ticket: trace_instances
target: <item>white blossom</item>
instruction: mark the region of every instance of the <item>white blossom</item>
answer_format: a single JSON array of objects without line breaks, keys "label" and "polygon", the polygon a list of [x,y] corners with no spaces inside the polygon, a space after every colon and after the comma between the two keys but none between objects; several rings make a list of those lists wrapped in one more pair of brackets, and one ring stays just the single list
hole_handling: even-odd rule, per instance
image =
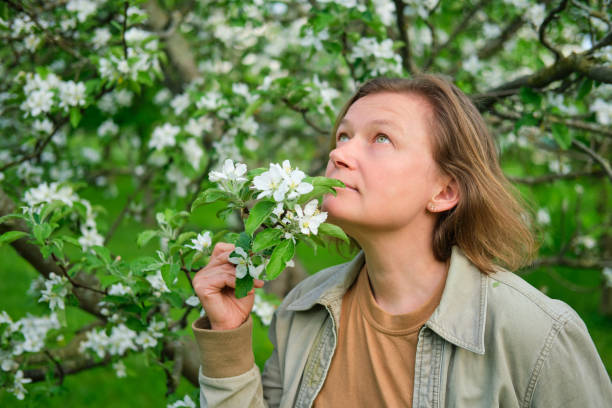
[{"label": "white blossom", "polygon": [[286,174],[278,164],[272,163],[269,168],[269,170],[253,178],[253,189],[260,191],[259,195],[256,197],[259,199],[272,196],[276,202],[280,202],[284,200],[285,196],[289,189],[289,186],[285,179]]},{"label": "white blossom", "polygon": [[94,35],[91,41],[92,41],[94,48],[98,49],[103,47],[107,45],[107,44],[111,38],[111,34],[108,28],[104,27],[103,28],[99,28],[95,29],[94,34]]},{"label": "white blossom", "polygon": [[200,301],[198,297],[194,295],[193,295],[186,299],[185,303],[189,306],[196,307],[200,305]]},{"label": "white blossom", "polygon": [[187,93],[183,93],[183,94],[175,96],[170,103],[171,107],[173,108],[175,113],[177,116],[179,115],[189,107],[190,103],[190,98],[188,94]]},{"label": "white blossom", "polygon": [[80,22],[84,22],[89,16],[95,13],[97,9],[97,5],[95,1],[87,0],[69,0],[66,5],[66,9],[72,12],[77,13],[77,17]]},{"label": "white blossom", "polygon": [[87,349],[93,352],[100,358],[104,358],[109,342],[109,338],[104,330],[95,331],[97,330],[91,330],[86,333],[86,339],[80,343],[79,347],[79,351],[84,354]]},{"label": "white blossom", "polygon": [[203,155],[203,150],[202,148],[195,138],[190,138],[181,144],[182,149],[189,163],[194,169],[199,170],[200,166],[200,162]]},{"label": "white blossom", "polygon": [[149,333],[145,331],[139,333],[137,337],[135,339],[135,343],[142,347],[143,349],[155,347],[157,344],[157,340]]},{"label": "white blossom", "polygon": [[167,123],[162,126],[156,127],[149,142],[148,146],[157,149],[155,150],[160,150],[168,146],[174,146],[176,142],[175,140],[176,136],[180,131],[180,128],[169,123]]},{"label": "white blossom", "polygon": [[75,194],[70,186],[62,186],[61,188],[59,183],[55,182],[48,184],[45,182],[38,186],[27,190],[24,196],[24,200],[29,207],[35,207],[40,204],[53,202],[54,201],[60,201],[72,208],[73,203],[78,200],[78,196]]},{"label": "white blossom", "polygon": [[327,217],[327,212],[320,212],[317,206],[318,202],[315,198],[305,205],[303,210],[297,203],[295,206],[295,211],[297,215],[297,219],[300,230],[303,234],[308,235],[311,233],[317,235],[319,225],[325,221]]},{"label": "white blossom", "polygon": [[212,129],[212,120],[206,116],[202,116],[196,119],[190,118],[187,124],[184,128],[186,132],[196,137],[202,136],[203,132],[206,131],[210,132]]},{"label": "white blossom", "polygon": [[235,163],[230,159],[226,159],[223,164],[222,171],[211,171],[209,174],[209,180],[212,182],[217,182],[220,184],[220,188],[226,191],[233,191],[248,179],[244,175],[248,169],[245,163]]},{"label": "white blossom", "polygon": [[40,37],[35,34],[29,34],[24,40],[24,44],[25,48],[31,52],[35,52],[41,40]]},{"label": "white blossom", "polygon": [[239,256],[229,256],[229,262],[236,265],[236,277],[239,279],[244,278],[248,272],[253,278],[258,279],[265,266],[263,263],[259,266],[255,266],[244,249],[240,247],[236,247],[233,253]]},{"label": "white blossom", "polygon": [[112,366],[115,371],[118,378],[122,378],[126,377],[126,368],[124,362],[120,360],[112,365]]},{"label": "white blossom", "polygon": [[549,212],[545,209],[544,208],[540,208],[537,213],[537,216],[536,216],[538,223],[543,224],[549,224],[551,220]]},{"label": "white blossom", "polygon": [[78,241],[84,251],[94,246],[102,246],[104,243],[104,238],[100,235],[95,227],[92,228],[82,224],[81,228],[81,232],[82,236],[78,238]]},{"label": "white blossom", "polygon": [[117,134],[119,130],[119,127],[114,123],[112,119],[108,119],[102,123],[98,128],[97,132],[98,136],[102,137],[105,136],[113,136]]},{"label": "white blossom", "polygon": [[212,242],[211,239],[211,235],[210,231],[206,231],[203,233],[198,234],[196,238],[191,240],[192,244],[185,246],[200,252],[204,252],[210,247]]},{"label": "white blossom", "polygon": [[120,283],[118,283],[110,286],[108,292],[109,295],[119,296],[132,295],[133,293],[132,288],[128,286],[126,286]]},{"label": "white blossom", "polygon": [[269,326],[271,322],[275,308],[273,304],[264,300],[260,295],[256,293],[254,300],[253,311],[256,315],[260,317],[264,325]]},{"label": "white blossom", "polygon": [[167,405],[167,408],[178,408],[182,407],[191,408],[196,408],[196,405],[194,401],[187,395],[185,395],[183,399],[184,400],[177,400],[176,402]]},{"label": "white blossom", "polygon": [[197,108],[200,109],[212,110],[216,109],[221,106],[222,100],[222,96],[219,92],[215,91],[210,91],[201,97],[196,103]]},{"label": "white blossom", "polygon": [[33,124],[33,129],[40,132],[47,134],[50,134],[53,130],[53,122],[46,118],[42,119],[43,120],[37,119]]},{"label": "white blossom", "polygon": [[65,308],[64,301],[65,296],[68,294],[68,281],[65,277],[54,274],[56,273],[51,272],[48,279],[44,282],[45,288],[41,292],[41,296],[38,302],[49,302],[49,306],[52,311]]},{"label": "white blossom", "polygon": [[161,293],[171,292],[170,291],[162,277],[161,273],[162,272],[158,270],[155,274],[147,275],[146,279],[153,288],[154,290],[154,295],[157,297],[161,296]]},{"label": "white blossom", "polygon": [[137,349],[136,345],[134,344],[134,340],[136,336],[136,332],[130,329],[123,324],[118,325],[113,327],[111,333],[108,339],[108,352],[112,355],[117,355],[121,356],[128,350],[132,350],[136,351]]},{"label": "white blossom", "polygon": [[59,91],[60,107],[65,109],[67,111],[69,107],[76,107],[85,105],[85,101],[86,89],[84,83],[80,82],[76,83],[73,81],[66,82],[62,82],[59,87]]},{"label": "white blossom", "polygon": [[49,90],[44,89],[40,89],[29,93],[27,98],[20,106],[21,109],[26,112],[24,116],[37,116],[43,113],[51,112],[50,111],[53,105],[53,93]]},{"label": "white blossom", "polygon": [[12,387],[8,387],[8,391],[13,393],[18,400],[23,400],[27,391],[23,385],[31,382],[32,380],[29,378],[24,378],[23,371],[20,370],[15,373],[14,380]]}]

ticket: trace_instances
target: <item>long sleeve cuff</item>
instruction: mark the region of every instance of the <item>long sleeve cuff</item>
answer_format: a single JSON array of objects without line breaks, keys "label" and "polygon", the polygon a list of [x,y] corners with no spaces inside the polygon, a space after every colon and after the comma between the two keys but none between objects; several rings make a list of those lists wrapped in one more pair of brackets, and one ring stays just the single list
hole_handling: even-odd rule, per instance
[{"label": "long sleeve cuff", "polygon": [[240,326],[231,330],[211,330],[209,320],[205,315],[193,322],[192,327],[200,353],[200,357],[202,374],[208,377],[215,378],[233,377],[244,373],[250,370],[254,364],[254,356],[252,348],[252,317],[249,315],[248,319]]}]

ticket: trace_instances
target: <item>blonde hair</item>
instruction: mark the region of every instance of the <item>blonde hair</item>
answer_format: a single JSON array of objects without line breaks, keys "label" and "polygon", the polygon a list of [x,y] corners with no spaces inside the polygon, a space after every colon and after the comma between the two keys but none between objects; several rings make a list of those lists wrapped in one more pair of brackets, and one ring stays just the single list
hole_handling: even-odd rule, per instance
[{"label": "blonde hair", "polygon": [[[451,209],[437,214],[432,243],[435,258],[442,262],[450,258],[453,245],[457,245],[472,263],[484,273],[494,273],[496,264],[512,270],[517,269],[529,263],[537,251],[537,245],[533,234],[530,229],[531,215],[526,209],[530,208],[506,178],[501,169],[495,144],[481,115],[469,98],[457,87],[438,74],[419,74],[410,79],[400,78],[375,78],[362,85],[343,107],[337,118],[331,137],[331,149],[335,148],[337,128],[353,103],[364,96],[377,93],[388,92],[417,95],[425,98],[431,106],[432,116],[430,121],[433,157],[442,172],[454,178],[458,185],[460,196],[458,204]],[[348,250],[359,248],[358,244],[352,237]]]}]

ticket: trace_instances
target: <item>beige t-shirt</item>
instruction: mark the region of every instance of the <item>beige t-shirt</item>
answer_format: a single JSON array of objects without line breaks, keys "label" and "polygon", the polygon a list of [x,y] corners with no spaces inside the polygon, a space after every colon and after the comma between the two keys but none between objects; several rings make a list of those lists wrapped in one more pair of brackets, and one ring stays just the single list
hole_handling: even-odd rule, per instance
[{"label": "beige t-shirt", "polygon": [[391,315],[380,308],[376,302],[370,284],[365,266],[356,280],[343,297],[337,346],[324,384],[314,403],[315,408],[340,407],[412,407],[415,357],[419,330],[436,308],[441,298],[444,282],[435,295],[420,309],[412,313],[397,315]]}]

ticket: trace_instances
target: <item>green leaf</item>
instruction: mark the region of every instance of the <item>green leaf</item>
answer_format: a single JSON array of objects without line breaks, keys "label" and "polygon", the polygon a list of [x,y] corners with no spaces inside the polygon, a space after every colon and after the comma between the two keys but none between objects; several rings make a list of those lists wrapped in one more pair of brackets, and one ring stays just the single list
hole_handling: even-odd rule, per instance
[{"label": "green leaf", "polygon": [[0,246],[3,244],[7,244],[24,237],[29,236],[29,233],[22,231],[9,231],[0,236]]},{"label": "green leaf", "polygon": [[191,211],[193,211],[197,208],[205,204],[214,202],[218,200],[231,200],[232,196],[231,193],[221,190],[222,189],[209,188],[200,194],[193,203],[191,207]]},{"label": "green leaf", "polygon": [[220,210],[216,213],[216,217],[221,219],[225,220],[229,214],[230,214],[234,211],[235,207],[231,206],[229,206]]},{"label": "green leaf", "polygon": [[251,246],[252,241],[250,235],[244,232],[241,232],[238,236],[237,241],[236,239],[235,245],[244,249],[246,251],[245,252],[249,253]]},{"label": "green leaf", "polygon": [[111,260],[111,256],[110,251],[108,248],[101,246],[95,245],[97,246],[92,246],[91,248],[95,253],[98,257],[101,260],[106,264],[110,264]]},{"label": "green leaf", "polygon": [[558,123],[552,123],[551,126],[553,136],[555,140],[563,150],[567,150],[570,146],[572,141],[572,137],[568,129],[565,125]]},{"label": "green leaf", "polygon": [[253,278],[248,273],[246,276],[240,279],[236,279],[235,296],[237,299],[245,297],[248,293],[253,287]]},{"label": "green leaf", "polygon": [[271,280],[275,279],[284,269],[287,262],[292,259],[295,250],[295,246],[292,240],[284,240],[276,247],[272,253],[270,260],[266,268],[266,279]]},{"label": "green leaf", "polygon": [[172,264],[166,264],[162,266],[161,270],[161,274],[167,286],[171,287],[175,285],[175,280],[177,277],[180,270],[180,266],[174,263]]},{"label": "green leaf", "polygon": [[580,87],[578,91],[577,98],[578,100],[582,100],[591,90],[593,85],[593,81],[589,78],[585,78]]},{"label": "green leaf", "polygon": [[254,178],[256,176],[260,175],[265,172],[269,170],[268,168],[257,168],[255,169],[249,170],[247,173],[247,177],[250,179]]},{"label": "green leaf", "polygon": [[151,239],[159,234],[159,231],[153,230],[147,230],[140,233],[137,238],[137,243],[138,247],[142,247],[146,245]]},{"label": "green leaf", "polygon": [[252,236],[255,231],[263,222],[267,218],[268,218],[276,206],[277,204],[271,201],[260,201],[250,210],[250,214],[246,221],[245,226],[245,232]]},{"label": "green leaf", "polygon": [[515,131],[517,131],[523,126],[537,126],[539,123],[538,119],[533,116],[533,114],[529,113],[524,113],[515,123]]},{"label": "green leaf", "polygon": [[0,217],[0,224],[6,223],[9,220],[13,218],[17,218],[26,220],[28,218],[24,215],[20,214],[7,214],[7,215]]},{"label": "green leaf", "polygon": [[255,237],[252,248],[253,252],[258,252],[269,247],[276,245],[280,243],[283,232],[281,229],[269,228],[259,232]]},{"label": "green leaf", "polygon": [[70,122],[73,128],[77,127],[82,117],[82,115],[79,108],[72,108],[70,111]]},{"label": "green leaf", "polygon": [[193,238],[197,236],[196,232],[190,231],[191,232],[186,232],[179,235],[176,242],[178,245],[182,245],[183,243],[189,239]]},{"label": "green leaf", "polygon": [[177,308],[182,308],[184,302],[180,294],[174,291],[171,291],[173,292],[163,294],[163,298],[164,298],[169,301],[169,303],[173,306]]},{"label": "green leaf", "polygon": [[531,88],[527,87],[521,87],[520,92],[520,96],[522,101],[527,104],[531,104],[538,108],[541,106],[542,96]]},{"label": "green leaf", "polygon": [[318,177],[308,177],[304,179],[304,182],[310,183],[315,187],[319,186],[332,188],[333,187],[345,187],[345,184],[341,181],[336,179],[325,177],[320,176]]},{"label": "green leaf", "polygon": [[350,243],[350,239],[342,229],[336,225],[328,223],[321,223],[318,228],[318,233],[332,237],[338,238],[346,242],[346,243]]},{"label": "green leaf", "polygon": [[34,225],[32,230],[33,234],[37,241],[37,242],[41,244],[49,237],[53,230],[53,228],[50,224],[46,223],[41,223],[43,224],[38,224]]}]

